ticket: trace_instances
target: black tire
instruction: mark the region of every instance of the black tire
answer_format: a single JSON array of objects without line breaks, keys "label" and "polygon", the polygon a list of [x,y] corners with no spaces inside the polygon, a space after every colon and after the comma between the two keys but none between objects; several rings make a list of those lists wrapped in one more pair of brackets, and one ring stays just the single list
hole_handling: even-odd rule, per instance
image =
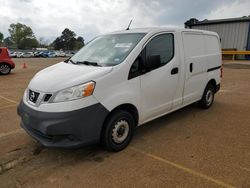
[{"label": "black tire", "polygon": [[1,63],[0,66],[0,74],[2,75],[6,75],[10,73],[11,69],[10,65],[9,65],[5,63]]},{"label": "black tire", "polygon": [[211,107],[213,103],[214,100],[215,90],[214,86],[212,84],[208,84],[206,87],[201,100],[199,102],[199,106],[204,109],[207,109]]},{"label": "black tire", "polygon": [[111,151],[120,151],[124,149],[130,142],[133,136],[135,127],[135,121],[133,117],[129,112],[122,110],[117,110],[108,117],[104,124],[104,127],[102,132],[101,143],[106,150]]}]

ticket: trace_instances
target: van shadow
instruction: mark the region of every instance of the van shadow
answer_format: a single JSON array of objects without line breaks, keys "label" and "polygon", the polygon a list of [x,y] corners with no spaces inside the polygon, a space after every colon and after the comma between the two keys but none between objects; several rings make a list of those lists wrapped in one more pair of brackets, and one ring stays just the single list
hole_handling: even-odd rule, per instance
[{"label": "van shadow", "polygon": [[[61,163],[66,164],[72,165],[84,162],[91,162],[98,163],[103,162],[109,157],[115,153],[105,151],[101,146],[97,144],[77,149],[52,149],[44,147],[38,143],[33,142],[32,146],[31,154],[35,159],[43,161],[43,163],[47,163],[47,165],[52,164],[58,163],[59,167]],[[163,128],[167,126],[171,126],[172,122],[176,121],[178,119],[182,119],[190,116],[194,117],[196,112],[201,111],[201,109],[197,107],[197,104],[193,104],[186,107],[169,114],[156,119],[145,124],[141,126],[136,129],[134,137],[132,141],[138,141],[144,137],[145,135],[152,134],[156,132],[162,131]],[[126,153],[126,148],[125,151]]]},{"label": "van shadow", "polygon": [[197,103],[195,103],[188,106],[178,110],[171,113],[158,118],[147,123],[143,125],[138,127],[135,133],[135,135],[134,140],[138,140],[148,134],[153,134],[154,132],[158,132],[162,130],[164,127],[173,125],[171,124],[177,120],[184,119],[187,117],[195,117],[197,112],[201,111],[202,110],[198,107]]},{"label": "van shadow", "polygon": [[45,160],[56,161],[60,160],[59,161],[65,163],[63,162],[71,163],[87,161],[92,162],[102,162],[106,159],[105,158],[109,157],[110,153],[102,149],[102,147],[97,144],[92,144],[94,145],[73,149],[68,149],[50,148],[46,148],[39,143],[35,142],[33,146],[32,152],[31,152],[33,156],[38,158],[41,156],[43,156],[47,159]]}]

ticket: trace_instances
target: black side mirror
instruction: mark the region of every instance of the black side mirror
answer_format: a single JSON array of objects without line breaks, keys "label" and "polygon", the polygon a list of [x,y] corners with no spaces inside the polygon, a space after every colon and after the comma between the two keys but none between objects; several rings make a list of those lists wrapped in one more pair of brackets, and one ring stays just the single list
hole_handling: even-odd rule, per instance
[{"label": "black side mirror", "polygon": [[147,57],[145,65],[146,69],[150,70],[155,69],[159,67],[160,67],[161,63],[161,60],[160,55],[152,55]]}]

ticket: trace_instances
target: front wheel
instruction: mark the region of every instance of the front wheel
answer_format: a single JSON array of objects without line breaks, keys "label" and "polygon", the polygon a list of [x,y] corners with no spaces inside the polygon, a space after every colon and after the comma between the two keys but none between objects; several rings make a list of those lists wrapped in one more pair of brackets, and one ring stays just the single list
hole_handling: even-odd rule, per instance
[{"label": "front wheel", "polygon": [[104,125],[104,129],[103,129],[101,141],[103,146],[109,151],[120,151],[124,149],[130,142],[133,136],[134,132],[135,125],[135,121],[133,117],[129,112],[122,110],[118,110],[113,113],[106,121]]},{"label": "front wheel", "polygon": [[214,100],[215,90],[213,86],[214,85],[208,84],[207,87],[206,87],[201,100],[199,102],[200,107],[205,108],[203,109],[207,109],[211,107],[213,103]]},{"label": "front wheel", "polygon": [[7,64],[3,63],[5,64],[0,64],[0,74],[5,75],[9,74],[11,70],[11,67]]}]

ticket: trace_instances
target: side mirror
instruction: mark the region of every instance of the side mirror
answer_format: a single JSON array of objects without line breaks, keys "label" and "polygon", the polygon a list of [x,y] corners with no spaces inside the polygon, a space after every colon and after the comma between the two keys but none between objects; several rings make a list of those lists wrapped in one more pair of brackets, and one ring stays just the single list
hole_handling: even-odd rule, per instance
[{"label": "side mirror", "polygon": [[160,67],[161,63],[161,60],[160,55],[152,55],[147,57],[145,65],[146,69],[150,70]]}]

